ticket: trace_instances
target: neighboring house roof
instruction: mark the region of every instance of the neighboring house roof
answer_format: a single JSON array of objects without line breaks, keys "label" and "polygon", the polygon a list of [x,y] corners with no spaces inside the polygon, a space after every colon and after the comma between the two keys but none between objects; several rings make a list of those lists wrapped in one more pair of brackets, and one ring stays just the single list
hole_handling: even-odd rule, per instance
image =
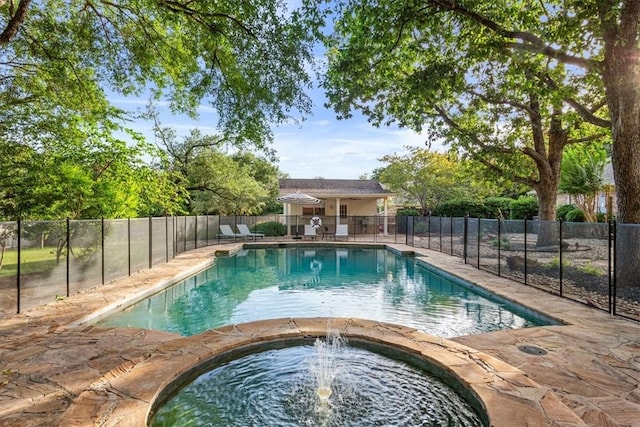
[{"label": "neighboring house roof", "polygon": [[319,198],[327,198],[344,197],[355,198],[362,197],[370,198],[374,197],[379,198],[388,197],[396,194],[385,189],[378,181],[370,180],[325,179],[279,179],[279,189],[280,195],[291,193],[298,191]]}]

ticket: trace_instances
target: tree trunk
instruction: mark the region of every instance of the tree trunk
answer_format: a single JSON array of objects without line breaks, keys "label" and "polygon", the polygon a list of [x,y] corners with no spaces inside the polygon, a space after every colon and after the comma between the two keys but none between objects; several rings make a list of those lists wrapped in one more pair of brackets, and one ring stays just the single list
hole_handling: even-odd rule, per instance
[{"label": "tree trunk", "polygon": [[640,223],[640,152],[640,88],[638,84],[640,76],[640,51],[637,46],[638,31],[637,18],[639,1],[627,1],[619,23],[609,15],[602,15],[604,33],[605,53],[602,72],[607,104],[610,113],[613,143],[612,148],[612,160],[618,205],[618,221],[625,223]]},{"label": "tree trunk", "polygon": [[536,243],[536,247],[545,247],[558,245],[558,227],[555,221],[556,217],[557,191],[558,185],[557,180],[554,185],[554,181],[549,179],[543,180],[541,179],[539,184],[536,189],[538,197],[540,221],[538,235]]},{"label": "tree trunk", "polygon": [[536,246],[540,247],[553,246],[558,245],[558,229],[556,221],[557,190],[559,186],[561,166],[563,151],[567,141],[567,131],[562,128],[562,124],[560,120],[561,115],[554,111],[548,132],[548,149],[543,146],[536,146],[536,151],[539,155],[536,161],[539,173],[539,177],[538,181],[534,187],[538,196],[540,224]]},{"label": "tree trunk", "polygon": [[[612,159],[618,206],[617,218],[619,222],[629,224],[640,224],[640,88],[638,84],[639,79],[640,51],[637,46],[638,30],[637,20],[640,4],[636,1],[625,1],[618,23],[611,14],[601,13],[604,31],[605,51],[602,72],[606,98],[611,120],[612,132]],[[636,227],[620,226],[616,235],[617,280],[618,286],[635,286],[640,275],[640,245],[635,232]]]}]

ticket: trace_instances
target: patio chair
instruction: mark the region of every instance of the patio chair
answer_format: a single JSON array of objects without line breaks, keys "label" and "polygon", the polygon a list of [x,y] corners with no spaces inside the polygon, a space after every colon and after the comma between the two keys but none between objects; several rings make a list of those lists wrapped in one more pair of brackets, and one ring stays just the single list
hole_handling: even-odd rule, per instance
[{"label": "patio chair", "polygon": [[317,235],[316,232],[316,228],[312,225],[305,225],[304,228],[304,233],[303,237],[309,237],[313,239],[315,239]]},{"label": "patio chair", "polygon": [[220,230],[221,234],[218,236],[221,238],[233,238],[246,237],[241,234],[237,234],[233,232],[230,225],[220,225]]},{"label": "patio chair", "polygon": [[336,227],[335,238],[343,237],[348,239],[349,236],[348,231],[348,225],[346,224],[337,224]]},{"label": "patio chair", "polygon": [[266,234],[260,233],[256,233],[252,232],[246,224],[237,224],[237,227],[240,233],[239,234],[244,237],[250,237],[257,238],[255,237],[264,238]]}]

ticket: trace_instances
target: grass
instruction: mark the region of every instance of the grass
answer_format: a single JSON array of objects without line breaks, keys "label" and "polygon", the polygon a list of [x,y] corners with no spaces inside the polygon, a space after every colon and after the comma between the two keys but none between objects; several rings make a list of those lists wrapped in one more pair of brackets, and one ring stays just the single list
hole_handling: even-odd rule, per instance
[{"label": "grass", "polygon": [[592,275],[598,277],[606,275],[606,271],[602,268],[598,266],[591,264],[586,264],[581,266],[580,265],[579,269],[586,274]]},{"label": "grass", "polygon": [[[56,264],[55,248],[49,247],[37,248],[22,249],[21,254],[21,274],[28,274],[48,271],[54,269]],[[5,251],[2,266],[0,270],[0,277],[15,276],[17,273],[17,249],[9,249]]]}]

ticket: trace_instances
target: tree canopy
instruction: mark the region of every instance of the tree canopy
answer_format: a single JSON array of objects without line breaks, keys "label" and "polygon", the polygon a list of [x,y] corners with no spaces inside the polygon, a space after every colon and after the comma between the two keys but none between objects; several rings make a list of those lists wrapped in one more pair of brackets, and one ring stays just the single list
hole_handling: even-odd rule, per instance
[{"label": "tree canopy", "polygon": [[378,179],[401,197],[404,203],[419,206],[421,216],[431,214],[443,201],[471,197],[473,185],[470,178],[465,172],[463,165],[450,155],[431,152],[425,149],[414,147],[407,147],[409,151],[406,155],[388,155],[379,160],[389,164],[379,171]]},{"label": "tree canopy", "polygon": [[[465,14],[446,13],[443,2],[378,2],[345,2],[336,25],[336,33],[330,38],[329,69],[324,83],[331,103],[340,117],[349,117],[354,109],[362,110],[376,126],[394,121],[418,131],[428,128],[432,139],[442,139],[457,151],[482,163],[490,172],[535,189],[540,200],[541,219],[554,219],[556,196],[563,150],[568,145],[602,138],[608,133],[598,127],[609,124],[603,117],[603,95],[587,93],[584,81],[566,85],[569,74],[563,64],[542,62],[534,55],[510,51],[504,44],[504,35],[485,30]],[[477,8],[505,25],[519,25],[535,19],[531,14],[544,12],[533,4],[534,11],[520,12],[517,5],[504,4],[484,10],[480,1]],[[392,19],[377,19],[382,14]]]},{"label": "tree canopy", "polygon": [[590,222],[597,222],[596,216],[597,200],[599,192],[604,189],[604,171],[607,161],[607,151],[600,145],[591,145],[589,146],[578,146],[570,147],[566,152],[564,161],[562,165],[562,173],[559,188],[562,192],[574,196],[576,205],[583,211],[585,219]]},{"label": "tree canopy", "polygon": [[[153,97],[169,99],[172,110],[194,114],[203,100],[211,103],[217,114],[220,128],[227,139],[243,143],[248,141],[262,148],[269,141],[271,124],[290,120],[295,111],[307,113],[311,104],[304,92],[310,81],[305,68],[311,61],[311,41],[308,29],[301,22],[298,11],[287,11],[286,2],[268,0],[245,2],[227,0],[212,2],[204,0],[159,2],[146,0],[110,2],[76,1],[69,2],[51,1],[9,0],[0,9],[0,40],[2,63],[0,86],[0,113],[6,137],[19,135],[40,126],[46,127],[53,132],[75,120],[92,123],[120,117],[121,113],[109,105],[107,91],[129,95],[141,95],[150,91]],[[31,139],[38,140],[40,135],[32,131]]]},{"label": "tree canopy", "polygon": [[[619,218],[626,222],[640,222],[640,150],[636,149],[640,142],[640,91],[637,84],[639,75],[638,24],[640,0],[615,2],[553,1],[538,2],[526,0],[505,2],[436,0],[412,1],[344,1],[338,3],[334,37],[329,39],[330,55],[329,73],[324,83],[332,105],[341,117],[348,117],[352,109],[361,109],[376,125],[395,121],[418,130],[427,123],[447,132],[456,131],[457,143],[471,142],[492,154],[491,161],[514,149],[530,154],[531,162],[508,160],[513,170],[531,171],[534,165],[539,175],[531,180],[557,182],[560,169],[562,148],[570,143],[594,139],[611,133],[613,137],[613,161],[619,205]],[[524,145],[526,140],[531,144],[528,150]]]},{"label": "tree canopy", "polygon": [[[4,219],[157,215],[184,212],[187,181],[176,174],[186,172],[168,168],[160,153],[140,136],[127,128],[132,117],[112,105],[113,96],[139,96],[168,100],[171,111],[196,115],[201,103],[209,103],[215,111],[221,141],[245,150],[259,149],[270,155],[271,125],[299,119],[310,111],[310,100],[305,92],[311,81],[307,71],[313,62],[311,9],[302,21],[301,11],[288,9],[289,3],[283,0],[233,1],[121,1],[117,2],[8,0],[0,4],[0,148],[3,155],[0,161],[0,217]],[[248,193],[254,187],[263,197],[250,199],[254,207],[265,203],[264,188],[252,178],[251,165],[242,166],[225,157],[237,168],[236,173],[219,179],[250,179],[241,186]],[[210,205],[201,201],[193,204],[202,212],[211,210]],[[211,175],[206,182],[189,183],[200,187],[210,185]],[[210,166],[204,154],[197,159]],[[209,159],[221,153],[209,152]],[[193,169],[188,175],[195,180]]]}]

